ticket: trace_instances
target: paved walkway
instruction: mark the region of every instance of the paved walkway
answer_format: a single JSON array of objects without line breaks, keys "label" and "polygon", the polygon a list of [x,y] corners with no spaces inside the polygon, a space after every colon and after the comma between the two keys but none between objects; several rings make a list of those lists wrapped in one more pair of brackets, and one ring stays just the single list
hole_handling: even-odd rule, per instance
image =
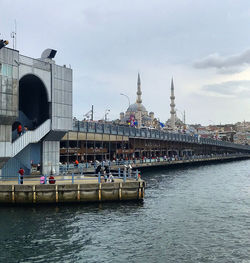
[{"label": "paved walkway", "polygon": [[[98,183],[98,177],[93,177],[83,176],[79,175],[74,177],[74,184],[89,184],[93,183],[94,184]],[[72,176],[57,176],[55,177],[56,181],[56,184],[64,185],[67,184],[72,184]],[[24,176],[23,184],[26,185],[39,185],[40,183],[40,177],[32,177],[26,176],[25,178]],[[14,179],[12,180],[0,180],[0,185],[18,185],[18,179]],[[123,179],[121,178],[114,178],[114,182],[119,182],[119,183],[123,182]],[[135,179],[131,178],[127,178],[126,181],[136,181]],[[103,183],[104,183],[104,179],[102,176],[101,181]]]}]

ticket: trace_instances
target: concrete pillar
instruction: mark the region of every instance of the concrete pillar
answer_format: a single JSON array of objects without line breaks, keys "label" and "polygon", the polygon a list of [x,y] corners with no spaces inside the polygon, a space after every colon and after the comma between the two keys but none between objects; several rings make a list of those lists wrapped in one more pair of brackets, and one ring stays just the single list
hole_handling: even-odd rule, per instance
[{"label": "concrete pillar", "polygon": [[60,146],[60,142],[58,141],[43,141],[42,146],[42,173],[45,174],[50,174],[52,170],[53,171],[57,174],[59,174],[59,170]]}]

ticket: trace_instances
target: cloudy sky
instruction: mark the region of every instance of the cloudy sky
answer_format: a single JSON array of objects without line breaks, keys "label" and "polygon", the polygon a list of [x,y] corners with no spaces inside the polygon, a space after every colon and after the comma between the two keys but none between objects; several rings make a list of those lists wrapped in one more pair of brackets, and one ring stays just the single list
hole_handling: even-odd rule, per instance
[{"label": "cloudy sky", "polygon": [[131,103],[135,102],[137,75],[140,71],[142,86],[142,101],[148,111],[153,111],[162,122],[170,118],[170,88],[171,78],[174,77],[177,113],[181,119],[185,109],[187,122],[206,124],[221,123],[223,124],[246,120],[250,121],[250,0],[244,0],[174,0],[76,0],[72,1],[56,0],[16,0],[8,1],[0,0],[0,38],[9,39],[12,48],[10,34],[14,29],[14,21],[17,21],[17,48],[21,54],[33,57],[40,57],[43,50],[49,47],[58,50],[56,62],[61,65],[65,64],[72,67],[74,76],[73,87],[73,114],[79,119],[94,106],[95,118],[100,119],[104,117],[105,110],[110,109],[109,119],[118,119],[120,111],[125,111],[128,106],[128,99],[119,93],[125,93],[130,99]]}]

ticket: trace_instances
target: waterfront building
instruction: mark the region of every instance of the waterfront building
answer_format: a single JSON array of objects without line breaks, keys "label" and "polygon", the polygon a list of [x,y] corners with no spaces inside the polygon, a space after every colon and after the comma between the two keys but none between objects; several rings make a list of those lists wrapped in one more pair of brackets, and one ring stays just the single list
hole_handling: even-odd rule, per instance
[{"label": "waterfront building", "polygon": [[138,72],[137,87],[137,97],[136,102],[130,105],[125,113],[123,112],[120,113],[120,123],[123,124],[129,124],[129,126],[134,126],[141,127],[145,126],[146,127],[150,127],[153,125],[154,117],[154,113],[152,112],[148,113],[148,112],[145,107],[142,103],[142,95],[141,84],[140,75]]},{"label": "waterfront building", "polygon": [[[54,57],[58,51],[51,49],[46,49],[38,60],[19,54],[20,51],[1,46],[0,51],[0,161],[0,176],[4,177],[11,176],[15,176],[20,167],[24,169],[26,174],[30,173],[34,166],[38,167],[42,173],[48,174],[52,171],[59,172],[59,162],[60,140],[68,130],[72,130],[72,70],[64,66],[55,65]],[[21,133],[17,134],[17,127],[21,128]]]}]

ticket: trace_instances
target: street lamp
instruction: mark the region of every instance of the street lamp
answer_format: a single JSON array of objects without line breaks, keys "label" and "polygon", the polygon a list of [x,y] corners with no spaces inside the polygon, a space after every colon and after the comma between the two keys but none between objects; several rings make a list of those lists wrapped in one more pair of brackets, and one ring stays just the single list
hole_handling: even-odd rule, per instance
[{"label": "street lamp", "polygon": [[126,94],[120,93],[120,95],[125,96],[128,100],[128,101],[130,107],[130,100],[128,96]]},{"label": "street lamp", "polygon": [[110,110],[111,109],[106,109],[105,112],[105,119],[104,117],[106,123],[107,120],[107,115],[109,114]]},{"label": "street lamp", "polygon": [[181,113],[183,120],[184,126],[186,123],[184,122],[186,122],[185,109],[183,112],[176,108],[177,111]]}]

